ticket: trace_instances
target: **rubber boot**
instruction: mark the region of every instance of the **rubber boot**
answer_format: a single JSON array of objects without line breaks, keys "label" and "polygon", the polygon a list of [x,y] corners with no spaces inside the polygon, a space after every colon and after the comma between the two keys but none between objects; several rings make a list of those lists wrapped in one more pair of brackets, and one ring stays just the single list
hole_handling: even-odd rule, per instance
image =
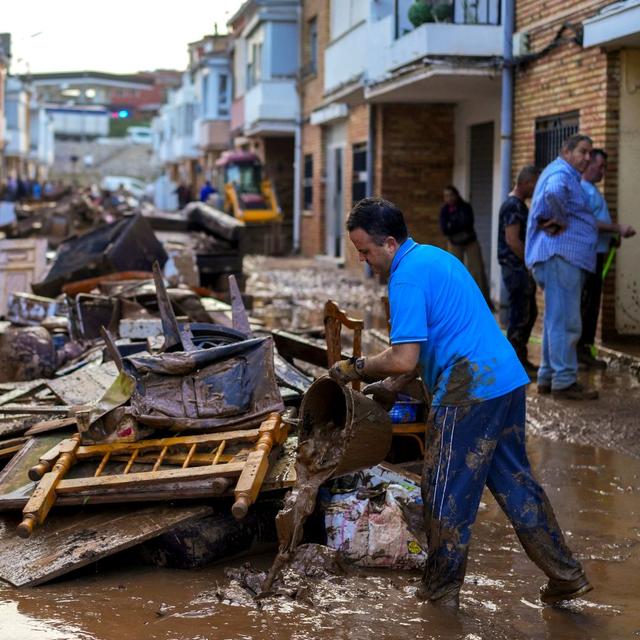
[{"label": "rubber boot", "polygon": [[[573,556],[566,544],[558,527],[553,535],[542,527],[531,529],[518,529],[516,533],[527,555],[549,578],[548,584],[542,587],[540,591],[541,600],[546,604],[550,604],[579,597],[592,589],[581,565]],[[551,526],[558,525],[554,522],[549,522]]]}]

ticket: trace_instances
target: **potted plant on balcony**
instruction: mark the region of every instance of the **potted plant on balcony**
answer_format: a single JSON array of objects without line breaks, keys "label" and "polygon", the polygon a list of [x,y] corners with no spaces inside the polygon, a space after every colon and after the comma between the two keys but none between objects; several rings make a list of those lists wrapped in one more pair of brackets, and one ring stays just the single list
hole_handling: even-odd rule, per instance
[{"label": "potted plant on balcony", "polygon": [[453,22],[454,12],[454,7],[453,2],[449,0],[445,0],[444,2],[440,2],[432,8],[432,13],[435,21],[449,23]]},{"label": "potted plant on balcony", "polygon": [[408,17],[410,21],[416,28],[425,23],[434,22],[433,6],[425,0],[415,0],[413,4],[410,7],[408,13]]}]

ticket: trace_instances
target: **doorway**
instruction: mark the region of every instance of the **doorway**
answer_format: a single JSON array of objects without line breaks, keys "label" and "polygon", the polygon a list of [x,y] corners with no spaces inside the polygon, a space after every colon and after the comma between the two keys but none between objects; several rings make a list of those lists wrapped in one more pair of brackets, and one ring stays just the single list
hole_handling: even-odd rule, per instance
[{"label": "doorway", "polygon": [[344,237],[343,224],[344,202],[344,144],[328,145],[327,152],[327,169],[326,220],[326,254],[331,257],[342,258],[344,253]]},{"label": "doorway", "polygon": [[492,238],[493,182],[494,148],[494,123],[490,122],[471,126],[470,131],[469,200],[474,212],[475,220],[475,229],[481,249],[486,273],[486,265],[491,264]]}]

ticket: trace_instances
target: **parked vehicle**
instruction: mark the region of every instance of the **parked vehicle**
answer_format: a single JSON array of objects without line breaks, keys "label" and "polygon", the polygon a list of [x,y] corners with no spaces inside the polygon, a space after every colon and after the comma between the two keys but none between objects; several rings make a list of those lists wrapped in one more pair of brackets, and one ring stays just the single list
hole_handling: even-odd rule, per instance
[{"label": "parked vehicle", "polygon": [[141,199],[147,194],[147,185],[142,181],[136,178],[127,176],[105,176],[101,182],[101,189],[116,192],[121,186],[127,191],[137,198]]}]

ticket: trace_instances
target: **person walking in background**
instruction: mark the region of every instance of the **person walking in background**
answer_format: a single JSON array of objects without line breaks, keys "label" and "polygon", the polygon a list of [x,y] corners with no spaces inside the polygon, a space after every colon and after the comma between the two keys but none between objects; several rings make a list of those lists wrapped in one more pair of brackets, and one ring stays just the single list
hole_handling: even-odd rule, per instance
[{"label": "person walking in background", "polygon": [[528,342],[537,317],[536,284],[524,261],[526,228],[529,211],[526,202],[533,194],[540,172],[534,165],[528,165],[519,172],[514,188],[500,208],[499,217],[498,246],[498,260],[501,266],[502,278],[508,294],[509,311],[508,316],[507,337],[528,374],[533,375],[537,369],[528,359]]},{"label": "person walking in background", "polygon": [[178,186],[174,192],[177,195],[179,208],[182,209],[193,200],[192,192],[191,187],[184,183],[185,182],[180,182]]},{"label": "person walking in background", "polygon": [[492,307],[481,250],[474,227],[474,215],[471,205],[463,199],[455,186],[449,184],[444,190],[444,203],[440,212],[440,227],[448,242],[448,251],[464,263],[479,287],[488,305]]},{"label": "person walking in background", "polygon": [[216,189],[212,185],[210,180],[207,180],[201,189],[199,195],[200,201],[204,203],[208,202],[209,198],[212,194],[216,193]]},{"label": "person walking in background", "polygon": [[542,348],[542,359],[537,378],[538,392],[542,394],[551,393],[556,397],[578,400],[598,398],[597,391],[582,386],[578,381],[577,343],[581,333],[581,294],[586,273],[595,272],[596,246],[598,235],[596,221],[580,183],[582,173],[588,166],[592,150],[592,141],[587,135],[577,134],[567,139],[563,144],[559,157],[548,165],[541,174],[534,193],[527,225],[525,248],[525,263],[532,271],[536,282],[544,291],[544,318]]},{"label": "person walking in background", "polygon": [[606,257],[611,245],[616,240],[614,233],[621,238],[631,238],[637,231],[630,225],[613,223],[604,197],[596,186],[603,178],[606,172],[608,155],[604,150],[599,148],[592,151],[589,164],[582,175],[581,185],[586,195],[589,207],[595,217],[599,232],[596,250],[597,251],[595,271],[586,275],[582,293],[581,304],[582,331],[578,344],[578,361],[588,367],[602,369],[606,368],[606,362],[600,359],[596,359],[592,353],[600,308],[603,277],[603,269]]}]

